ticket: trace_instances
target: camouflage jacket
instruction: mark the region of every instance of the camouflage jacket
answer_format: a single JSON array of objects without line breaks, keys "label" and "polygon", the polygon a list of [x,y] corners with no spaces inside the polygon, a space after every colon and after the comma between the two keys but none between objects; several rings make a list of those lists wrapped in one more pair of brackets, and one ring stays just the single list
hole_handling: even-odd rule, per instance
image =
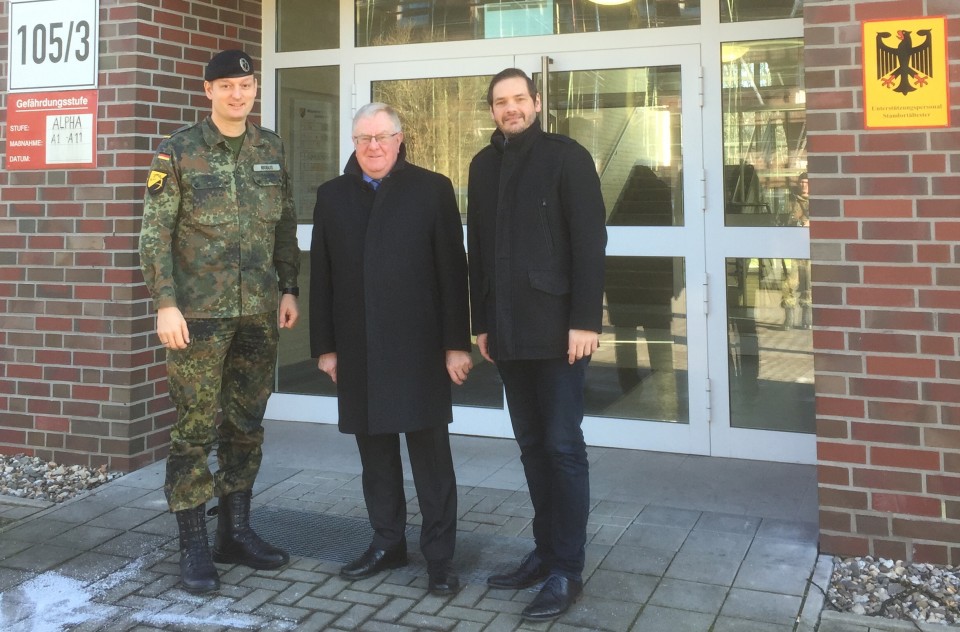
[{"label": "camouflage jacket", "polygon": [[177,306],[187,318],[223,318],[262,313],[278,309],[278,288],[297,286],[300,257],[296,233],[297,224],[282,142],[276,134],[248,122],[245,139],[237,159],[209,116],[205,121],[179,130],[161,143],[151,165],[147,187],[139,248],[142,272],[156,309]]}]

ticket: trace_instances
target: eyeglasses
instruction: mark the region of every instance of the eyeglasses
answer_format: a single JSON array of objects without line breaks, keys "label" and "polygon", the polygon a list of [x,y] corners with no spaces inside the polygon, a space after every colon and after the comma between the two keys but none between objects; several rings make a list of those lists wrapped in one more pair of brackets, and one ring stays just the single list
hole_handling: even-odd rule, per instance
[{"label": "eyeglasses", "polygon": [[393,133],[383,133],[375,135],[358,135],[353,137],[356,146],[360,147],[367,146],[374,140],[381,146],[399,134],[401,132],[395,132]]}]

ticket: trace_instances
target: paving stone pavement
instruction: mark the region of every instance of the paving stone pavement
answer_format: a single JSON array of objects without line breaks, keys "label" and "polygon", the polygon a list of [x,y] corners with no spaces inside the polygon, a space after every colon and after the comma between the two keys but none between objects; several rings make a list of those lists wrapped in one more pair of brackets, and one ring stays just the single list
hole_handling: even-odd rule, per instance
[{"label": "paving stone pavement", "polygon": [[513,441],[454,436],[459,487],[458,566],[465,587],[456,596],[441,598],[427,594],[426,565],[417,550],[419,514],[412,482],[407,481],[411,564],[352,584],[337,576],[342,563],[361,553],[369,539],[354,443],[329,426],[269,421],[264,463],[254,491],[253,521],[257,529],[292,552],[291,564],[281,570],[257,571],[240,566],[218,565],[223,587],[216,593],[196,597],[180,589],[175,519],[167,513],[162,490],[163,461],[117,479],[83,496],[59,505],[0,500],[0,578],[0,629],[8,632],[167,630],[319,630],[412,631],[589,630],[657,632],[865,632],[910,629],[822,611],[822,595],[831,567],[829,556],[818,556],[815,504],[811,512],[810,494],[816,494],[813,467],[591,448],[593,504],[589,519],[584,598],[555,623],[522,623],[518,614],[537,592],[490,589],[483,580],[492,572],[509,568],[532,547],[530,528],[531,509]]}]

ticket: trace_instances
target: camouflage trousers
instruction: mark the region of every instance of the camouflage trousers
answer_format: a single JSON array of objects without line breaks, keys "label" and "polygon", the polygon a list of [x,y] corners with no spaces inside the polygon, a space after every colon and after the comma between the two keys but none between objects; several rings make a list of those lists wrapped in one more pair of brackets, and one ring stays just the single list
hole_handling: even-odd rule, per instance
[{"label": "camouflage trousers", "polygon": [[[169,393],[177,412],[177,420],[172,429],[164,490],[172,512],[189,509],[205,503],[215,496],[251,489],[260,467],[262,456],[263,431],[262,422],[268,399],[273,389],[279,335],[276,313],[270,313],[235,318],[187,319],[191,342],[186,349],[167,351]],[[218,470],[214,476],[208,466],[208,457],[214,445],[218,445],[217,456]],[[223,411],[217,426],[218,411]]]}]

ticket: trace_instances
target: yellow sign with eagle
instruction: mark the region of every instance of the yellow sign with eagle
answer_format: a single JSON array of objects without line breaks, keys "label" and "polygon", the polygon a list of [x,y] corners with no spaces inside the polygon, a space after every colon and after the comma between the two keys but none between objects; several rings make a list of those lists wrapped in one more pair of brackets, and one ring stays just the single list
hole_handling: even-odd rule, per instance
[{"label": "yellow sign with eagle", "polygon": [[946,17],[926,17],[896,20],[868,21],[863,23],[864,121],[866,128],[909,128],[949,126],[949,77],[947,72]]}]

